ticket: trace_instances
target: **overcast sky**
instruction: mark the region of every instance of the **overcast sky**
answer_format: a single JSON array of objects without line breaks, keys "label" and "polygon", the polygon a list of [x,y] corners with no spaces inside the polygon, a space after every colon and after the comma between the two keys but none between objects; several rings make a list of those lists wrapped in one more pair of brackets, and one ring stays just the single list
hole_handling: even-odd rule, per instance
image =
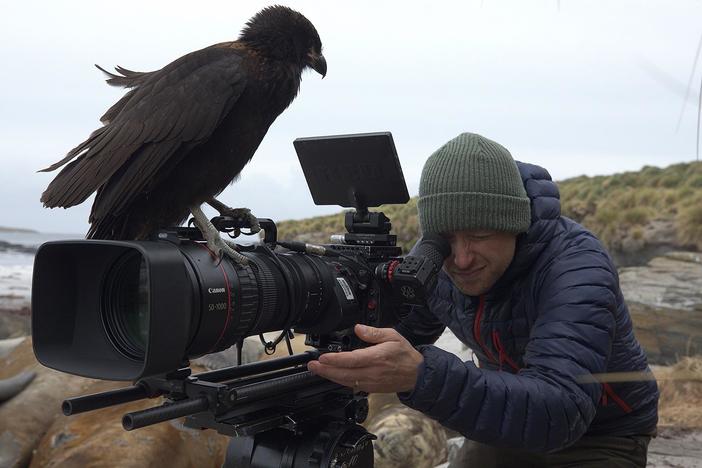
[{"label": "overcast sky", "polygon": [[[695,160],[696,111],[702,63],[696,66],[693,91],[685,98],[702,29],[702,1],[595,1],[555,0],[533,1],[388,2],[372,1],[336,2],[327,0],[283,2],[305,14],[317,27],[328,64],[327,78],[306,71],[298,98],[275,122],[239,181],[224,191],[219,199],[232,206],[249,206],[257,216],[283,220],[339,211],[338,207],[314,206],[291,142],[297,137],[391,130],[411,195],[416,195],[423,161],[440,145],[464,130],[478,133],[504,144],[517,159],[545,166],[556,180],[583,174],[605,174]],[[235,39],[246,20],[270,1],[140,1],[3,2],[0,17],[0,226],[28,227],[46,232],[85,233],[90,201],[68,210],[41,208],[40,194],[55,174],[34,172],[58,160],[99,126],[99,116],[123,94],[121,89],[108,87],[93,63],[147,71],[160,68],[183,54],[219,42]]]}]

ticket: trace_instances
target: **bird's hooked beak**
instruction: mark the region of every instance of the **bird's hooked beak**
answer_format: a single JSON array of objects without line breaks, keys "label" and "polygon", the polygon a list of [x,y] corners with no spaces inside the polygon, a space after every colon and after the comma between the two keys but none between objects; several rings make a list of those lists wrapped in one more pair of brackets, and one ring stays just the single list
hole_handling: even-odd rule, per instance
[{"label": "bird's hooked beak", "polygon": [[321,53],[317,53],[313,51],[307,53],[308,61],[309,66],[322,76],[323,79],[326,75],[327,71],[327,65],[325,57]]}]

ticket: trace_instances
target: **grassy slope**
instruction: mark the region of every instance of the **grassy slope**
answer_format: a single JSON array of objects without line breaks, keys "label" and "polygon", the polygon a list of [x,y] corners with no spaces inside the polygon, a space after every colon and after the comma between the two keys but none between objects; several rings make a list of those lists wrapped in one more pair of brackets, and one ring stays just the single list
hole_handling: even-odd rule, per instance
[{"label": "grassy slope", "polygon": [[668,221],[674,224],[677,239],[670,239],[671,243],[694,246],[702,250],[702,163],[687,163],[672,165],[664,169],[648,166],[637,172],[629,172],[610,176],[582,177],[566,180],[559,184],[564,214],[578,221],[595,232],[610,248],[625,234],[635,238],[643,236],[644,227],[654,221]]},{"label": "grassy slope", "polygon": [[[588,177],[584,176],[565,180],[558,183],[561,194],[563,214],[576,220],[590,229],[611,248],[617,249],[623,237],[641,238],[646,226],[655,221],[674,223],[677,239],[670,239],[671,243],[696,247],[702,251],[702,163],[684,163],[662,168],[648,166],[637,172],[629,172],[607,176]],[[346,232],[343,225],[343,214],[338,214],[293,221],[282,221],[278,225],[280,239],[297,239],[315,243],[327,243],[331,234]],[[406,205],[389,205],[378,208],[392,220],[394,233],[398,235],[398,243],[407,251],[417,238],[418,228],[415,196]]]}]

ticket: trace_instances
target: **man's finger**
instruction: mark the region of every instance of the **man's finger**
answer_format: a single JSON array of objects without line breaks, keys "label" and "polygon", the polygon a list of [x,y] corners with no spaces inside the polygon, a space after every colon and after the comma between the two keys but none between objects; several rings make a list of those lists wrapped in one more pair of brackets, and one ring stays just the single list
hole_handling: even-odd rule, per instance
[{"label": "man's finger", "polygon": [[321,363],[331,366],[346,368],[359,368],[371,365],[374,361],[376,352],[372,348],[363,348],[348,352],[329,353],[325,353],[320,356],[318,360]]},{"label": "man's finger", "polygon": [[404,338],[395,329],[389,328],[377,328],[365,325],[357,324],[355,327],[355,332],[358,337],[367,343],[376,344],[391,341],[400,341]]},{"label": "man's finger", "polygon": [[354,387],[357,380],[358,375],[346,369],[332,366],[328,366],[322,363],[316,361],[312,361],[307,364],[308,369],[314,374],[345,386]]}]

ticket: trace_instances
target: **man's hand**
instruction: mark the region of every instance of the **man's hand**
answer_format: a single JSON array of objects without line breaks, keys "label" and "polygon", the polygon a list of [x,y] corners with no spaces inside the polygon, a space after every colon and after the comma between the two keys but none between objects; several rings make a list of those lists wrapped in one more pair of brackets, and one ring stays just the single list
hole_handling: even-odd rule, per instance
[{"label": "man's hand", "polygon": [[389,393],[409,391],[414,389],[418,371],[418,367],[423,361],[423,356],[401,335],[396,330],[389,328],[376,328],[359,324],[355,326],[355,333],[362,340],[373,345],[366,348],[358,349],[350,352],[330,353],[322,354],[317,361],[309,361],[308,370],[315,374],[345,386],[352,387],[356,391],[364,391],[370,393]]}]

